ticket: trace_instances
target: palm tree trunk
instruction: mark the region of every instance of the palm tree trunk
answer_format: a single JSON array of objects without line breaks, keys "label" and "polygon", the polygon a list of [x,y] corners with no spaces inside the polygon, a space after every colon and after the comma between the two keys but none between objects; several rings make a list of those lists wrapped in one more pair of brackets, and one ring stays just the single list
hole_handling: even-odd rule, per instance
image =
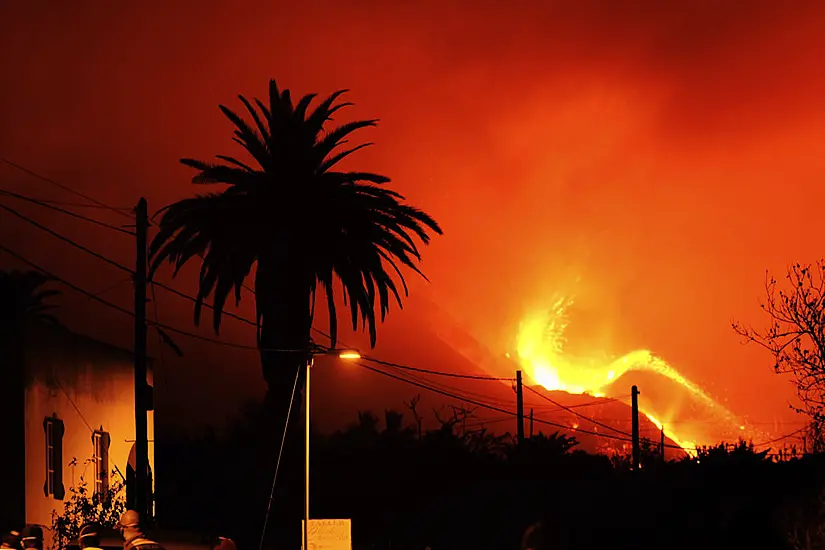
[{"label": "palm tree trunk", "polygon": [[2,354],[2,380],[0,380],[0,418],[4,418],[3,429],[3,445],[4,463],[8,463],[10,467],[4,467],[0,476],[0,484],[3,488],[2,506],[0,504],[0,517],[10,523],[9,527],[18,528],[25,523],[25,508],[26,474],[33,475],[37,472],[26,472],[25,437],[25,393],[26,387],[24,330],[15,323],[0,323],[0,354]]},{"label": "palm tree trunk", "polygon": [[[276,487],[274,507],[279,520],[273,524],[275,537],[286,547],[298,547],[300,540],[300,522],[303,515],[303,444],[304,432],[302,399],[312,320],[310,307],[311,279],[294,270],[266,270],[266,263],[259,264],[256,280],[256,297],[258,310],[262,315],[260,346],[263,374],[267,387],[265,406],[267,413],[272,462],[274,466],[291,401],[291,412]],[[292,392],[298,375],[297,390],[293,397]]]}]

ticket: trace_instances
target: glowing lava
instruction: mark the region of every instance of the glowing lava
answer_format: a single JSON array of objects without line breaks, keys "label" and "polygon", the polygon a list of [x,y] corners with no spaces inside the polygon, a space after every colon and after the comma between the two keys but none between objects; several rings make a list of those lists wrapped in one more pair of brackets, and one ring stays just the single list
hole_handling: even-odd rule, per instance
[{"label": "glowing lava", "polygon": [[[556,300],[548,311],[528,317],[521,325],[517,343],[518,358],[527,375],[538,384],[551,391],[562,391],[572,394],[589,394],[597,397],[604,396],[611,385],[625,374],[632,371],[646,371],[655,373],[674,382],[683,389],[694,399],[713,411],[713,417],[730,426],[739,426],[739,422],[732,413],[719,404],[700,387],[683,376],[663,360],[647,350],[635,350],[614,360],[606,356],[596,357],[573,357],[565,353],[565,330],[568,325],[567,309],[573,303],[571,298],[561,297]],[[689,453],[696,448],[696,442],[681,439],[668,428],[668,437]],[[640,411],[661,430],[662,424],[651,407],[640,402]],[[702,444],[717,443],[704,438]]]}]

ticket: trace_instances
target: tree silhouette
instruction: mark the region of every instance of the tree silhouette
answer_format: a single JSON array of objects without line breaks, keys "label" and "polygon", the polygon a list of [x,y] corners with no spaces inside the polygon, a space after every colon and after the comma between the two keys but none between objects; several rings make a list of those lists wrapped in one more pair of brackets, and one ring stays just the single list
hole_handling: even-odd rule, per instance
[{"label": "tree silhouette", "polygon": [[765,283],[766,296],[760,307],[770,316],[770,324],[766,329],[759,330],[734,322],[731,326],[748,342],[756,343],[771,352],[774,358],[774,368],[778,374],[792,374],[803,407],[794,409],[807,415],[811,421],[809,437],[811,449],[818,452],[825,450],[822,428],[825,424],[825,259],[813,265],[793,264],[786,273],[787,289],[779,288],[776,279],[767,274]]},{"label": "tree silhouette", "polygon": [[[22,420],[25,413],[26,355],[27,328],[34,322],[59,323],[50,311],[54,306],[48,303],[48,299],[61,294],[56,290],[43,288],[50,278],[36,271],[14,271],[0,271],[0,351],[3,355],[2,378],[0,385],[0,418],[21,420],[9,422],[9,437],[3,451],[9,455],[9,464],[17,464],[16,460],[25,460],[25,424]],[[15,487],[7,487],[9,495],[7,520],[22,521],[19,515],[25,505],[15,500],[25,496],[25,476],[16,475],[12,470],[10,483]],[[0,512],[6,511],[3,505]]]},{"label": "tree silhouette", "polygon": [[44,285],[51,281],[49,277],[37,271],[8,271],[2,270],[0,274],[0,323],[7,327],[23,330],[29,321],[41,321],[53,324],[59,324],[57,320],[50,312],[56,306],[47,303],[47,299],[60,295],[60,291],[51,289],[42,289]]},{"label": "tree silhouette", "polygon": [[[234,138],[253,159],[250,164],[231,156],[219,155],[220,164],[184,158],[180,162],[198,171],[191,182],[204,185],[224,184],[226,189],[181,200],[163,208],[158,231],[149,248],[151,275],[167,260],[175,265],[175,273],[193,257],[201,257],[200,281],[194,311],[195,324],[199,323],[204,300],[213,295],[213,328],[218,333],[225,305],[231,293],[239,304],[244,283],[253,269],[258,343],[270,410],[285,417],[295,377],[301,375],[313,345],[311,333],[317,293],[322,291],[329,314],[330,347],[336,346],[338,326],[334,284],[339,281],[344,305],[349,307],[353,329],[366,328],[374,347],[378,311],[382,322],[394,298],[400,308],[407,288],[401,269],[406,267],[423,276],[416,263],[421,259],[417,242],[428,244],[431,232],[442,234],[439,225],[427,214],[405,203],[403,196],[383,186],[390,178],[369,172],[337,170],[339,163],[369,143],[340,150],[354,131],[376,125],[376,120],[351,121],[328,131],[325,126],[335,112],[351,104],[338,101],[345,90],[335,92],[310,111],[315,94],[305,95],[294,105],[289,90],[280,90],[273,79],[269,86],[268,103],[239,96],[251,122],[221,104],[220,110],[235,126]],[[300,449],[297,421],[285,447]],[[288,466],[294,458],[284,462],[284,478],[296,478]],[[300,488],[296,483],[292,498],[300,498]]]},{"label": "tree silhouette", "polygon": [[383,320],[393,298],[401,306],[401,293],[396,280],[407,290],[400,268],[405,266],[420,274],[415,262],[421,259],[415,238],[427,245],[430,231],[441,234],[441,229],[429,215],[404,203],[404,196],[381,186],[391,181],[385,176],[366,172],[333,170],[340,162],[369,143],[336,152],[356,130],[377,125],[375,119],[350,122],[328,131],[324,127],[336,111],[350,104],[336,101],[346,90],[335,92],[309,113],[314,94],[306,95],[294,106],[288,89],[281,91],[273,79],[269,89],[269,104],[240,97],[252,120],[250,124],[224,105],[219,107],[236,127],[234,139],[255,159],[253,167],[231,156],[218,155],[219,164],[185,158],[180,161],[198,171],[192,183],[229,185],[225,190],[185,199],[163,208],[159,231],[150,246],[152,272],[168,259],[178,270],[195,255],[202,258],[200,284],[194,316],[198,323],[204,299],[214,293],[213,329],[219,330],[224,306],[231,292],[239,303],[243,283],[254,267],[259,344],[265,377],[271,389],[290,383],[297,365],[303,363],[309,344],[317,287],[325,293],[332,347],[337,340],[337,317],[334,284],[337,279],[342,285],[344,304],[349,306],[353,328],[366,327],[372,344],[376,343],[376,308]]}]

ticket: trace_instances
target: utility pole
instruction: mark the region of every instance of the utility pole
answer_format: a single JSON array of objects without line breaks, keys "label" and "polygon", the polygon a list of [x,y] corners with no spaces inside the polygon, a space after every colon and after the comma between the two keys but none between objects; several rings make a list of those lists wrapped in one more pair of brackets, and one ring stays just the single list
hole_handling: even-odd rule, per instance
[{"label": "utility pole", "polygon": [[640,393],[637,386],[633,385],[631,390],[632,404],[632,466],[634,471],[638,471],[640,464],[640,452],[639,429],[639,418],[638,397]]},{"label": "utility pole", "polygon": [[151,509],[149,504],[150,488],[148,484],[148,432],[147,409],[148,388],[147,375],[147,328],[146,324],[147,258],[148,211],[146,198],[141,198],[136,207],[136,264],[134,278],[134,370],[135,410],[135,509],[144,521],[150,521]]},{"label": "utility pole", "polygon": [[534,434],[534,419],[533,408],[530,409],[529,424],[529,435],[530,439],[532,439]]},{"label": "utility pole", "polygon": [[524,418],[523,397],[522,370],[516,370],[516,380],[517,386],[516,390],[517,396],[517,440],[518,444],[522,444],[524,440]]},{"label": "utility pole", "polygon": [[661,459],[664,464],[665,460],[665,433],[662,425],[662,427],[660,433],[660,443],[661,455]]}]

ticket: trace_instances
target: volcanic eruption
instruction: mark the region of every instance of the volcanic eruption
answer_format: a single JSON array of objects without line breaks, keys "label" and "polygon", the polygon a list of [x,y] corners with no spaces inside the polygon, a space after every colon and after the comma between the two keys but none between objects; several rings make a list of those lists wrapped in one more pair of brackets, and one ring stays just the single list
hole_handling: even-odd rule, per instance
[{"label": "volcanic eruption", "polygon": [[597,352],[579,355],[566,352],[566,333],[569,323],[568,310],[575,300],[569,296],[556,296],[549,307],[526,316],[521,323],[516,344],[517,360],[530,379],[547,390],[599,397],[613,397],[628,403],[626,396],[630,383],[616,384],[621,378],[626,382],[630,375],[648,373],[655,376],[645,377],[646,399],[639,401],[640,412],[660,429],[664,429],[671,440],[690,453],[699,445],[711,445],[727,440],[753,436],[750,430],[730,411],[707,393],[704,389],[681,374],[663,359],[644,349],[634,350],[617,357]]}]

